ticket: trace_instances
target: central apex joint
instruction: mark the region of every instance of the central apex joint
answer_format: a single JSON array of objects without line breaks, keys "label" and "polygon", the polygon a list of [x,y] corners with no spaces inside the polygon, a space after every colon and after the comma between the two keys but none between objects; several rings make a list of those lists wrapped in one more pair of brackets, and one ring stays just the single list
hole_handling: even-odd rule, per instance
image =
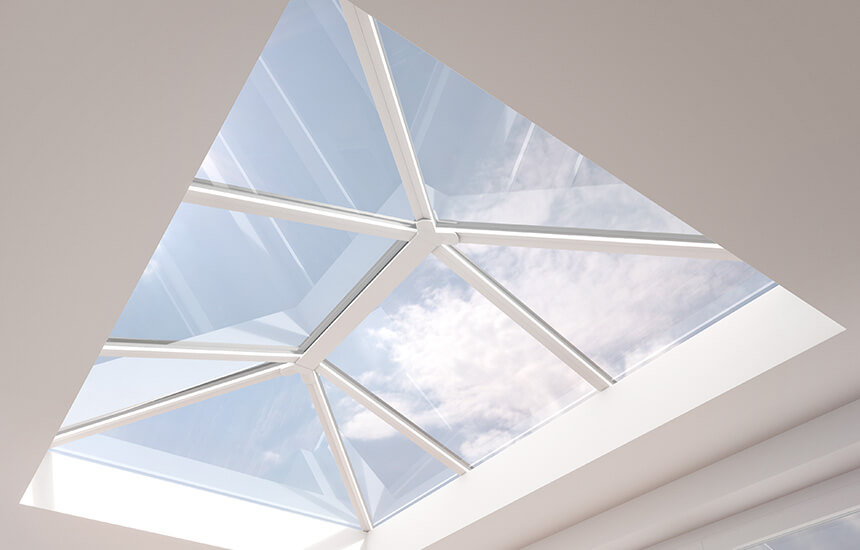
[{"label": "central apex joint", "polygon": [[429,242],[433,242],[436,246],[444,244],[456,244],[459,240],[457,234],[453,230],[446,228],[438,228],[434,220],[426,219],[419,219],[415,221],[419,237]]},{"label": "central apex joint", "polygon": [[418,231],[419,235],[425,236],[436,235],[436,227],[434,221],[426,218],[416,220],[416,228]]}]

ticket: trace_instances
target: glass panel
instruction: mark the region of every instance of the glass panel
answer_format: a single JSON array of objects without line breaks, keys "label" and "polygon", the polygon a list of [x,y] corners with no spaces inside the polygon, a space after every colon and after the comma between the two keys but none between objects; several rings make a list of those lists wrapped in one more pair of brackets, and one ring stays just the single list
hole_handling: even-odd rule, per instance
[{"label": "glass panel", "polygon": [[338,3],[330,0],[292,0],[288,5],[202,165],[197,177],[272,193],[412,219],[412,215],[350,35]]},{"label": "glass panel", "polygon": [[85,381],[63,423],[63,427],[142,403],[254,366],[251,362],[174,359],[121,358],[103,357],[97,361]]},{"label": "glass panel", "polygon": [[439,218],[450,220],[665,232],[697,233],[688,226],[610,174],[380,23],[380,32],[431,200]]},{"label": "glass panel", "polygon": [[620,377],[699,331],[773,285],[769,279],[742,262],[691,259],[576,251],[471,245],[458,245],[460,249],[581,350],[615,377]]},{"label": "glass panel", "polygon": [[59,447],[59,451],[115,466],[351,526],[358,525],[333,457],[306,388],[299,376],[288,376],[257,384]]},{"label": "glass panel", "polygon": [[298,345],[366,273],[394,242],[387,239],[183,203],[174,217],[112,333],[112,337],[169,340]]},{"label": "glass panel", "polygon": [[330,360],[470,463],[476,463],[590,393],[592,388],[503,314],[432,256],[405,280],[331,355]]},{"label": "glass panel", "polygon": [[846,550],[860,548],[860,512],[856,512],[823,522],[785,535],[780,536],[761,544],[748,548],[747,550]]},{"label": "glass panel", "polygon": [[324,380],[325,389],[342,435],[345,445],[374,524],[379,522],[426,495],[457,476],[453,472],[354,400]]}]

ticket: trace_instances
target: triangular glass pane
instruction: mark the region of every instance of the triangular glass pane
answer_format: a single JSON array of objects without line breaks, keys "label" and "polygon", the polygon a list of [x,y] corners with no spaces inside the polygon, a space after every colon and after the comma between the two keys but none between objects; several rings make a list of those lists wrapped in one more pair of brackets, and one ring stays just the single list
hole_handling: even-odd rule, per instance
[{"label": "triangular glass pane", "polygon": [[323,384],[342,435],[345,446],[373,521],[374,525],[440,487],[457,475],[364,407],[324,380]]},{"label": "triangular glass pane", "polygon": [[432,203],[439,218],[446,220],[662,232],[695,233],[691,228],[621,181],[380,23],[380,32],[416,152]]},{"label": "triangular glass pane", "polygon": [[291,0],[284,12],[199,171],[199,178],[282,195],[411,219],[412,215],[385,136],[350,35],[338,2],[330,0]]},{"label": "triangular glass pane", "polygon": [[330,356],[331,361],[471,464],[477,463],[591,393],[589,385],[518,326],[431,255]]},{"label": "triangular glass pane", "polygon": [[190,204],[181,204],[112,332],[112,337],[160,340],[187,340],[249,344],[298,345],[324,318],[393,244],[393,240]]},{"label": "triangular glass pane", "polygon": [[215,361],[163,358],[155,359],[127,357],[101,357],[92,368],[63,423],[63,427],[135,405],[150,401],[253,366],[255,363],[232,361]]},{"label": "triangular glass pane", "polygon": [[299,376],[288,376],[257,384],[59,447],[55,450],[134,471],[354,527],[358,525],[344,486],[306,387]]},{"label": "triangular glass pane", "polygon": [[460,249],[587,355],[615,377],[620,377],[688,338],[774,285],[768,278],[743,262],[558,250],[472,245],[458,245]]}]

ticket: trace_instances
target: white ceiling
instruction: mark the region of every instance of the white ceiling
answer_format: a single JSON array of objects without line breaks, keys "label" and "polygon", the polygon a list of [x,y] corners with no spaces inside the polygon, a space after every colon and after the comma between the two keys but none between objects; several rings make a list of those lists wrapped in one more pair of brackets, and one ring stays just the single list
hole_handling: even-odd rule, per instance
[{"label": "white ceiling", "polygon": [[255,61],[286,2],[282,0],[247,2],[200,0],[37,2],[0,2],[0,152],[2,171],[0,209],[2,248],[0,325],[3,381],[0,392],[0,437],[3,447],[0,472],[0,528],[4,547],[25,549],[160,548],[200,547],[164,538],[16,505],[117,318]]},{"label": "white ceiling", "polygon": [[[855,352],[860,328],[860,251],[854,213],[860,200],[856,163],[860,122],[860,73],[854,69],[860,49],[860,4],[852,1],[747,2],[732,0],[716,3],[586,1],[541,3],[477,0],[357,0],[357,4],[848,328],[845,333],[760,377],[729,396],[759,420],[722,450],[723,456],[860,396],[860,370]],[[22,0],[0,4],[0,152],[3,170],[0,222],[2,245],[0,332],[2,340],[0,524],[8,545],[15,548],[192,548],[201,546],[16,505],[161,235],[286,2],[282,0],[248,2],[204,1],[33,3]],[[563,510],[541,525],[506,525],[524,540],[533,540],[579,518],[564,518]],[[737,427],[707,416],[707,404],[697,418],[716,432],[732,432]]]}]

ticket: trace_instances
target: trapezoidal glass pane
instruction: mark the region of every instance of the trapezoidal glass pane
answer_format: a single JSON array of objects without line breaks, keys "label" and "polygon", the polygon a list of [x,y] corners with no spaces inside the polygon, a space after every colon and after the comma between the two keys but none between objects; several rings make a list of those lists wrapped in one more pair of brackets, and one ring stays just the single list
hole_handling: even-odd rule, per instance
[{"label": "trapezoidal glass pane", "polygon": [[358,526],[343,483],[307,390],[298,375],[276,378],[61,446],[54,450],[118,467],[354,527]]},{"label": "trapezoidal glass pane", "polygon": [[430,198],[439,218],[445,220],[678,233],[697,233],[693,229],[580,154],[380,23],[381,36]]},{"label": "trapezoidal glass pane", "polygon": [[471,464],[479,462],[590,394],[593,388],[529,335],[431,255],[330,355],[332,362]]},{"label": "trapezoidal glass pane", "polygon": [[860,510],[851,513],[803,528],[793,532],[779,536],[760,544],[750,547],[746,547],[742,550],[854,550],[860,547]]},{"label": "trapezoidal glass pane", "polygon": [[94,365],[77,396],[63,423],[63,427],[159,398],[253,366],[252,362],[194,360],[184,359],[158,359],[123,357],[101,357]]},{"label": "trapezoidal glass pane", "polygon": [[373,521],[375,525],[458,476],[378,417],[335,387],[323,380],[324,386],[341,433],[348,454]]},{"label": "trapezoidal glass pane", "polygon": [[620,378],[657,355],[675,346],[774,285],[772,281],[743,262],[693,259],[578,251],[473,245],[457,245],[463,252],[611,375]]},{"label": "trapezoidal glass pane", "polygon": [[392,240],[190,204],[182,203],[158,246],[113,331],[111,337],[174,341],[181,340],[226,343],[275,345],[298,345],[311,332],[393,244]]},{"label": "trapezoidal glass pane", "polygon": [[350,35],[338,2],[330,0],[292,0],[288,5],[198,172],[199,178],[282,195],[411,219],[410,209],[385,136]]}]

